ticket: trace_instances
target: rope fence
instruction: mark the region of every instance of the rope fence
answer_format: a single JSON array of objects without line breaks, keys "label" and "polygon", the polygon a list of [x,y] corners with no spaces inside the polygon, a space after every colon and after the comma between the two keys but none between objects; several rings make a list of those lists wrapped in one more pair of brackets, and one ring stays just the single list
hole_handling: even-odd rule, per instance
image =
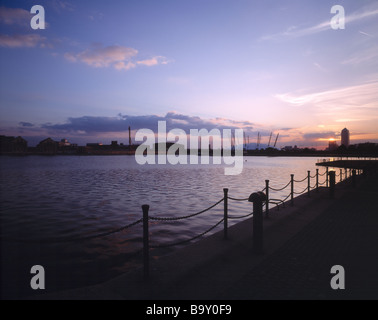
[{"label": "rope fence", "polygon": [[25,239],[11,238],[13,237],[7,238],[1,238],[1,241],[8,242],[24,243],[39,244],[44,243],[48,244],[65,243],[76,243],[99,238],[103,238],[111,235],[117,233],[121,232],[138,224],[142,222],[143,218],[140,219],[132,223],[117,229],[89,236],[85,236],[76,238],[59,238],[37,239]]},{"label": "rope fence", "polygon": [[272,190],[277,192],[282,191],[288,187],[289,185],[290,187],[291,181],[289,181],[288,184],[283,187],[279,189],[274,189],[276,188],[269,187],[271,191]]},{"label": "rope fence", "polygon": [[[225,188],[223,198],[207,208],[198,212],[184,216],[172,217],[167,217],[149,216],[149,205],[142,205],[143,217],[134,222],[120,228],[87,236],[66,239],[58,238],[33,240],[29,239],[1,238],[1,241],[6,241],[30,243],[44,243],[48,244],[55,243],[75,243],[100,238],[106,237],[133,227],[141,223],[143,224],[143,255],[144,277],[149,278],[149,249],[155,249],[173,247],[191,242],[206,235],[223,223],[223,227],[224,239],[228,239],[228,220],[239,220],[254,216],[254,220],[257,219],[256,213],[262,216],[263,208],[265,205],[265,215],[269,219],[269,204],[276,205],[278,211],[281,204],[284,208],[286,203],[290,200],[291,206],[294,206],[294,196],[303,194],[307,192],[309,198],[311,190],[319,191],[319,186],[326,185],[330,190],[331,198],[333,195],[336,182],[336,177],[340,177],[340,182],[345,181],[348,177],[348,171],[346,168],[344,175],[342,168],[338,174],[334,171],[329,171],[327,166],[327,170],[321,174],[317,168],[316,174],[312,176],[310,170],[305,178],[298,180],[294,179],[293,173],[289,182],[284,186],[280,188],[274,188],[269,185],[270,181],[266,179],[266,184],[265,188],[258,192],[252,194],[247,198],[236,198],[228,196],[229,189]],[[224,206],[223,218],[203,232],[188,239],[172,243],[162,244],[151,244],[150,240],[149,225],[150,221],[167,222],[176,221],[193,218],[205,213],[213,209],[223,202]],[[245,215],[238,216],[230,215],[228,200],[239,202],[253,202],[253,211]],[[282,198],[270,197],[270,192],[281,192],[285,190],[290,187],[290,192],[286,197]],[[349,177],[352,177],[353,186],[355,184],[355,177],[362,171],[349,170]],[[296,191],[295,185],[307,181],[307,186],[301,191]],[[324,182],[319,182],[319,177],[326,176]],[[315,184],[311,185],[311,179],[316,179]],[[263,233],[260,230],[257,234]]]},{"label": "rope fence", "polygon": [[308,179],[307,175],[304,179],[300,180],[294,180],[294,182],[299,183],[301,183],[307,180]]},{"label": "rope fence", "polygon": [[246,215],[240,216],[229,216],[228,219],[241,219],[249,217],[253,215],[253,212]]},{"label": "rope fence", "polygon": [[300,195],[306,192],[307,190],[308,192],[308,188],[306,187],[303,191],[299,192],[294,192],[294,195]]},{"label": "rope fence", "polygon": [[223,219],[221,219],[218,223],[211,227],[209,229],[204,232],[189,239],[181,241],[175,243],[158,245],[150,245],[149,247],[154,249],[161,248],[165,248],[172,247],[188,243],[201,237],[202,237],[213,230],[218,226],[225,220]]},{"label": "rope fence", "polygon": [[162,221],[176,221],[191,218],[197,216],[206,212],[217,206],[219,204],[224,201],[224,198],[223,198],[217,202],[213,205],[209,207],[208,208],[196,213],[185,216],[177,217],[157,217],[149,216],[149,220]]}]

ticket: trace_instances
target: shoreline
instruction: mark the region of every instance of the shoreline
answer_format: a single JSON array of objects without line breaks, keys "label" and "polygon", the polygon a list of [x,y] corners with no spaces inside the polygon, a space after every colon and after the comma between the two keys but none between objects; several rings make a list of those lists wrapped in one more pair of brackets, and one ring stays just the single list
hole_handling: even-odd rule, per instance
[{"label": "shoreline", "polygon": [[[349,158],[355,158],[362,159],[366,158],[371,159],[378,159],[378,155],[366,155],[340,154],[326,153],[296,154],[287,154],[283,153],[279,154],[266,153],[262,152],[263,153],[249,154],[244,154],[243,157],[297,157],[312,157],[317,158],[321,157],[342,158],[340,159]],[[20,157],[37,156],[46,157],[69,156],[135,156],[135,153],[125,152],[112,152],[106,153],[83,153],[82,154],[76,153],[71,154],[69,153],[59,153],[55,154],[41,153],[4,153],[0,154],[0,157]],[[213,154],[208,156],[212,159]],[[157,152],[155,155],[159,155]],[[190,156],[190,154],[187,155]]]}]

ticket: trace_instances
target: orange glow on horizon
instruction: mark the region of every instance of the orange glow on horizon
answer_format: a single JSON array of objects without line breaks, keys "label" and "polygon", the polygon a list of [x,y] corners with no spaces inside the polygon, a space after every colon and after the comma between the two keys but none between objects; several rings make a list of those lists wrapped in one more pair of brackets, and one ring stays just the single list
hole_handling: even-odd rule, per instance
[{"label": "orange glow on horizon", "polygon": [[333,141],[337,141],[337,139],[335,138],[319,138],[315,141],[324,142],[325,141],[326,142]]}]

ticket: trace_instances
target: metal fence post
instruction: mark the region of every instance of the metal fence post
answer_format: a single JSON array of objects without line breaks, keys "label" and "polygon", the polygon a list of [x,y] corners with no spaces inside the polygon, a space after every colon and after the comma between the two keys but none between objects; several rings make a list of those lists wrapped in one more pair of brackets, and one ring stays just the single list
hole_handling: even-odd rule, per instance
[{"label": "metal fence post", "polygon": [[229,189],[228,188],[224,188],[223,190],[224,194],[224,239],[227,239],[228,237],[228,193]]},{"label": "metal fence post", "polygon": [[354,189],[356,186],[356,171],[354,168],[352,171],[352,185]]},{"label": "metal fence post", "polygon": [[149,277],[149,214],[149,205],[142,205],[143,215],[143,262],[144,278],[146,281]]},{"label": "metal fence post", "polygon": [[308,197],[310,197],[311,185],[311,173],[312,172],[308,171]]},{"label": "metal fence post", "polygon": [[348,178],[347,173],[347,168],[345,168],[345,180]]},{"label": "metal fence post", "polygon": [[326,167],[326,186],[328,189],[329,185],[329,169],[330,168]]},{"label": "metal fence post", "polygon": [[294,174],[291,174],[291,206],[294,206]]},{"label": "metal fence post", "polygon": [[333,200],[335,193],[335,179],[336,181],[335,170],[334,172],[333,170],[329,172],[330,184],[329,191],[330,189],[330,198],[332,198]]},{"label": "metal fence post", "polygon": [[262,192],[258,192],[250,195],[248,202],[253,202],[253,252],[256,254],[263,254],[263,211],[262,206],[263,208],[263,202],[266,201],[266,195]]},{"label": "metal fence post", "polygon": [[316,192],[319,192],[319,169],[316,169]]},{"label": "metal fence post", "polygon": [[340,169],[340,181],[341,183],[343,179],[342,178],[343,174],[342,173],[342,169]]},{"label": "metal fence post", "polygon": [[266,184],[266,199],[265,203],[266,205],[266,217],[269,218],[269,180],[265,180]]}]

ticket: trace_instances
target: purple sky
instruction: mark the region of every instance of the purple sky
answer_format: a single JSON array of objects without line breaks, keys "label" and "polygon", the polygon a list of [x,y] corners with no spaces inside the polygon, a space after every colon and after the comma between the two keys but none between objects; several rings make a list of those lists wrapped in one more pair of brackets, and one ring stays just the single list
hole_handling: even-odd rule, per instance
[{"label": "purple sky", "polygon": [[[267,0],[263,1],[243,0],[212,0],[64,1],[37,1],[45,8],[46,30],[33,30],[30,25],[32,1],[0,1],[0,134],[24,136],[32,145],[49,136],[55,139],[67,138],[75,143],[120,141],[127,144],[129,124],[134,131],[141,128],[156,129],[158,120],[166,120],[169,128],[197,129],[206,128],[243,128],[253,142],[261,132],[263,143],[267,143],[271,132],[280,133],[278,147],[293,145],[325,148],[330,138],[339,138],[340,132],[346,126],[351,132],[352,143],[365,141],[378,142],[378,2],[371,0],[316,1],[312,0]],[[345,30],[332,30],[330,23],[332,18],[331,9],[337,3],[345,8]]]}]

